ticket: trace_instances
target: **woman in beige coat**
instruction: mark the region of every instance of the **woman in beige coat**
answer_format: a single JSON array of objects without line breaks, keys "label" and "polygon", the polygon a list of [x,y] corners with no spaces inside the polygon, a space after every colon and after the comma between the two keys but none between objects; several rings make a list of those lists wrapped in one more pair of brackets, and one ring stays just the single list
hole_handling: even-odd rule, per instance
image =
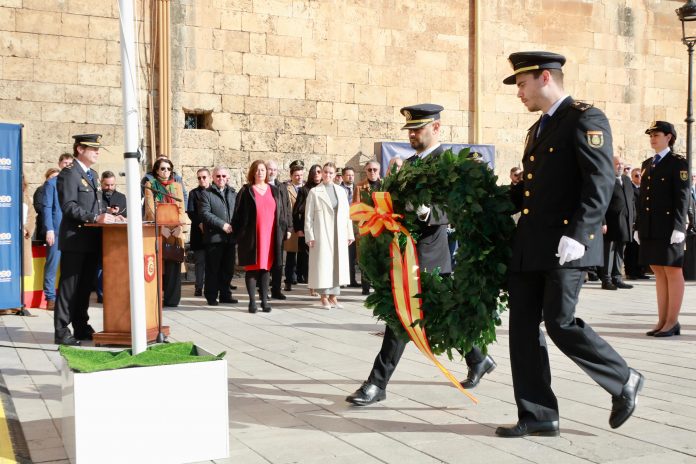
[{"label": "woman in beige coat", "polygon": [[305,223],[304,230],[306,242],[309,248],[309,262],[308,287],[316,289],[321,297],[321,308],[328,309],[335,307],[341,307],[336,299],[340,292],[340,286],[348,284],[350,279],[349,274],[348,246],[354,241],[353,227],[349,217],[349,204],[347,196],[342,188],[334,184],[336,168],[334,163],[329,162],[324,165],[322,172],[322,183],[309,191],[305,208]]}]

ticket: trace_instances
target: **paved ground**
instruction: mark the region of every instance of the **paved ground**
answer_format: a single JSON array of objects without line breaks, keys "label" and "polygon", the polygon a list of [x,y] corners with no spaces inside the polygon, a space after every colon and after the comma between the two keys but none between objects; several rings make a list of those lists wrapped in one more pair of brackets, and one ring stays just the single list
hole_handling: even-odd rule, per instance
[{"label": "paved ground", "polygon": [[[165,322],[171,326],[173,341],[191,340],[213,352],[228,352],[231,456],[219,462],[251,464],[264,463],[489,463],[548,462],[577,463],[696,463],[696,287],[692,282],[687,288],[681,319],[683,336],[659,340],[642,335],[655,322],[654,283],[641,281],[633,290],[605,291],[590,283],[582,291],[578,315],[588,322],[648,379],[634,417],[616,432],[608,427],[611,397],[562,354],[551,346],[554,387],[561,403],[561,438],[499,439],[493,434],[497,424],[516,422],[509,363],[507,317],[498,334],[499,342],[489,348],[499,367],[473,391],[481,402],[476,406],[451,386],[413,346],[409,346],[390,384],[387,401],[365,408],[350,407],[343,399],[365,379],[382,340],[377,334],[383,329],[362,306],[363,297],[353,289],[344,292],[345,309],[326,311],[310,300],[304,286],[297,286],[286,302],[275,302],[271,314],[248,314],[245,299],[237,305],[206,307],[204,299],[192,297],[193,287],[185,287],[181,307],[165,311]],[[60,360],[52,341],[52,314],[34,309],[35,318],[0,317],[0,372],[25,435],[32,463],[66,462],[60,438]],[[461,379],[467,374],[463,360],[444,363]],[[97,331],[101,328],[101,306],[93,303],[92,320]]]}]

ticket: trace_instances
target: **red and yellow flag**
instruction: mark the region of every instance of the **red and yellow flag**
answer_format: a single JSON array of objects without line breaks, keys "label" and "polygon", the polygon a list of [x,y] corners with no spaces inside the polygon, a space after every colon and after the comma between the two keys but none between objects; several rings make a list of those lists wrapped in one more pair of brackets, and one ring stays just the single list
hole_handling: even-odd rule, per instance
[{"label": "red and yellow flag", "polygon": [[[395,234],[390,246],[391,266],[390,270],[393,298],[397,314],[409,337],[423,354],[433,362],[454,385],[475,403],[479,401],[462,387],[459,381],[437,360],[430,347],[423,327],[412,325],[415,321],[423,318],[422,305],[421,299],[414,296],[421,292],[420,277],[420,271],[415,241],[407,230],[399,221],[404,216],[394,213],[391,198],[389,192],[372,192],[374,207],[368,205],[364,203],[355,203],[351,205],[351,220],[358,222],[359,231],[360,235],[370,235],[377,237],[386,230]],[[398,233],[403,233],[406,237],[406,246],[403,254],[399,246]]]}]

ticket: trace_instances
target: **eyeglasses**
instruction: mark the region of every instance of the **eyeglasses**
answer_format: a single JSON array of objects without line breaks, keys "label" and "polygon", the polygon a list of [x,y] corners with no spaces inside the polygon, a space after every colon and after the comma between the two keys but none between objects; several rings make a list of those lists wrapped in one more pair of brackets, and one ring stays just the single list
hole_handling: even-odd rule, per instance
[{"label": "eyeglasses", "polygon": [[376,172],[380,169],[378,168],[367,168],[366,171],[369,172]]},{"label": "eyeglasses", "polygon": [[202,180],[207,179],[207,176],[198,176],[197,178],[198,180]]},{"label": "eyeglasses", "polygon": [[160,171],[169,171],[173,170],[171,168],[162,166],[157,169]]},{"label": "eyeglasses", "polygon": [[641,175],[637,173],[632,176],[635,178],[640,178],[641,176]]}]

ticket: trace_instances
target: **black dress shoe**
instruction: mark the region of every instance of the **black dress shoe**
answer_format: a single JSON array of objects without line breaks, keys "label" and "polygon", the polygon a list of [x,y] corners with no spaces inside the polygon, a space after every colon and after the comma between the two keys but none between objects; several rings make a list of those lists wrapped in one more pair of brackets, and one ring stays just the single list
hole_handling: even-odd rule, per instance
[{"label": "black dress shoe", "polygon": [[678,321],[672,328],[666,331],[661,330],[657,332],[652,336],[657,337],[670,337],[674,335],[680,335],[680,325]]},{"label": "black dress shoe", "polygon": [[251,313],[256,313],[257,311],[257,307],[255,302],[250,302],[248,308],[248,312]]},{"label": "black dress shoe", "polygon": [[230,297],[226,297],[224,298],[220,298],[220,302],[223,303],[234,304],[238,303],[238,300],[234,298]]},{"label": "black dress shoe", "polygon": [[218,301],[216,300],[207,299],[207,305],[212,306],[218,306]]},{"label": "black dress shoe", "polygon": [[633,287],[633,285],[627,284],[621,280],[619,279],[615,279],[617,280],[613,280],[613,282],[614,286],[620,289],[632,289]]},{"label": "black dress shoe", "polygon": [[202,296],[202,289],[200,288],[195,288],[194,292],[194,296]]},{"label": "black dress shoe", "polygon": [[487,355],[484,360],[469,367],[467,379],[461,382],[461,386],[466,389],[472,389],[476,387],[484,375],[490,373],[495,369],[497,365],[491,356]]},{"label": "black dress shoe", "polygon": [[653,329],[647,332],[646,333],[647,336],[654,336],[656,333],[660,332],[660,329]]},{"label": "black dress shoe", "polygon": [[612,409],[609,420],[610,427],[614,429],[619,427],[629,419],[634,412],[637,402],[637,395],[641,390],[644,383],[644,379],[643,375],[633,369],[629,369],[629,379],[623,387],[621,395],[612,397]]},{"label": "black dress shoe", "polygon": [[603,283],[602,281],[601,288],[604,290],[617,290],[617,286],[613,284],[614,283],[608,281],[604,281]]},{"label": "black dress shoe", "polygon": [[370,290],[368,289],[363,289],[362,291],[362,295],[368,295],[370,294]]},{"label": "black dress shoe", "polygon": [[352,282],[347,286],[350,288],[358,288],[362,287],[362,285],[356,282]]},{"label": "black dress shoe", "polygon": [[352,394],[346,397],[346,401],[358,406],[366,406],[386,399],[386,390],[368,382],[364,382],[361,387]]},{"label": "black dress shoe", "polygon": [[282,300],[286,300],[287,298],[286,296],[279,291],[277,292],[272,292],[271,297],[274,299]]},{"label": "black dress shoe", "polygon": [[58,345],[79,346],[81,345],[81,342],[75,338],[72,334],[69,333],[61,337],[54,337],[54,343]]},{"label": "black dress shoe", "polygon": [[270,304],[266,303],[268,304],[263,305],[262,303],[262,311],[267,313],[271,312],[272,308]]},{"label": "black dress shoe", "polygon": [[292,291],[292,285],[288,283],[285,283],[284,287],[284,291]]},{"label": "black dress shoe", "polygon": [[230,284],[230,290],[237,290],[238,287],[235,285]]},{"label": "black dress shoe", "polygon": [[593,281],[598,281],[599,279],[598,275],[594,272],[588,272],[587,277],[588,281],[595,282]]},{"label": "black dress shoe", "polygon": [[77,340],[91,340],[93,339],[93,335],[95,331],[90,325],[86,325],[85,327],[79,329],[75,329],[74,336]]},{"label": "black dress shoe", "polygon": [[560,436],[559,421],[544,421],[522,420],[513,426],[507,427],[498,427],[495,432],[499,437],[510,438],[517,438],[530,435],[535,436]]}]

